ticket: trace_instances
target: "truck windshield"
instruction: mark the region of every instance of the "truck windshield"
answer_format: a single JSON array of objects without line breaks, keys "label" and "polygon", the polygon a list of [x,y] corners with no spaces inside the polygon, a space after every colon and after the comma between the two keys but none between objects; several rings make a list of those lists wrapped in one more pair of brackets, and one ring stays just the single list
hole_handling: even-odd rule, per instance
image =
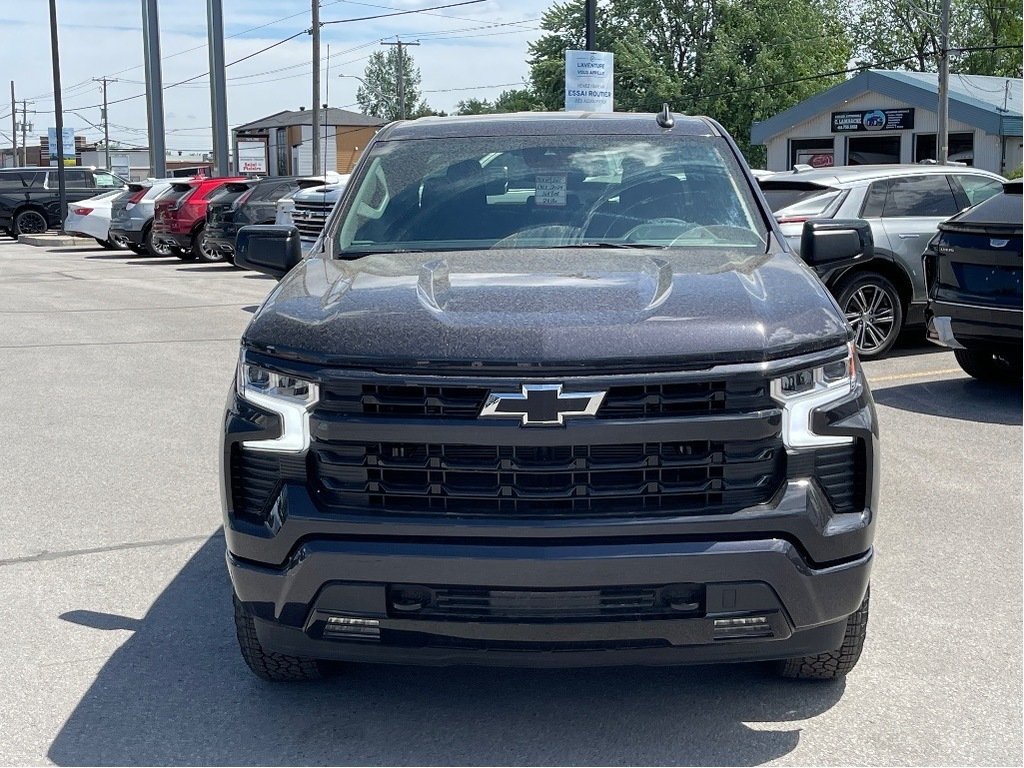
[{"label": "truck windshield", "polygon": [[669,135],[655,138],[614,135],[583,136],[512,136],[384,141],[376,144],[344,202],[334,241],[338,255],[345,259],[369,253],[595,246],[683,248],[690,247],[766,248],[766,230],[745,178],[725,141],[718,137]]}]

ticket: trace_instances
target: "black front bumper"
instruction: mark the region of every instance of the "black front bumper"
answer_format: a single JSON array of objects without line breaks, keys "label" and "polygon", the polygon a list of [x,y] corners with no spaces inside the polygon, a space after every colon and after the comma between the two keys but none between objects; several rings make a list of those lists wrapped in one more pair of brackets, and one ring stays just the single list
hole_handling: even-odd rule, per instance
[{"label": "black front bumper", "polygon": [[[265,647],[294,655],[326,659],[433,664],[512,664],[530,666],[583,666],[617,664],[667,664],[776,659],[831,651],[841,646],[846,617],[859,607],[868,586],[872,551],[851,561],[823,568],[810,568],[791,543],[777,538],[742,541],[700,541],[654,544],[525,546],[400,543],[389,541],[312,541],[302,545],[285,568],[268,568],[227,556],[229,572],[239,598],[255,616],[258,637]],[[395,610],[389,585],[499,586],[501,595],[545,595],[555,604],[561,590],[567,595],[630,584],[679,584],[699,584],[703,589],[700,609],[680,612],[680,618],[660,617],[637,621],[605,619],[456,620],[413,616]],[[725,620],[764,618],[756,634],[730,636]],[[330,618],[363,620],[356,635],[332,635]]]},{"label": "black front bumper", "polygon": [[964,303],[933,301],[929,303],[927,311],[927,334],[930,341],[954,349],[972,349],[998,352],[1002,350],[1019,354],[1024,336],[1022,332],[1022,310],[1016,309],[973,305]]}]

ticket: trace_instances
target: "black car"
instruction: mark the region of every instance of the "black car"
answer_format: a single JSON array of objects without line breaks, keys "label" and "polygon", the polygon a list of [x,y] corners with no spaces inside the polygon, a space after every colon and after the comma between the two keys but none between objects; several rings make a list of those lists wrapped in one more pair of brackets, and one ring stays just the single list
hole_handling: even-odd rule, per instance
[{"label": "black car", "polygon": [[234,182],[226,185],[227,191],[224,197],[211,200],[207,210],[206,238],[209,245],[220,253],[228,262],[233,260],[236,234],[239,228],[248,225],[271,224],[275,222],[277,202],[300,189],[323,184],[323,178],[289,177],[269,177],[263,179],[244,182]]},{"label": "black car", "polygon": [[944,222],[924,253],[924,269],[928,291],[927,321],[929,340],[953,349],[959,365],[972,377],[985,380],[1020,382],[1022,374],[1022,215],[1022,181],[1016,180],[1005,184],[1002,192]]},{"label": "black car", "polygon": [[[62,224],[57,169],[48,167],[0,168],[0,230],[16,239],[22,234],[41,234]],[[70,167],[65,170],[66,197],[68,204],[91,198],[104,191],[124,187],[128,182],[113,174],[91,167]]]},{"label": "black car", "polygon": [[[788,248],[733,140],[711,119],[669,114],[558,113],[422,119],[385,126],[369,144],[311,257],[302,259],[299,233],[291,227],[245,227],[238,233],[236,263],[282,278],[244,332],[224,423],[222,484],[228,567],[235,591],[235,619],[242,656],[256,675],[278,680],[315,677],[323,659],[432,664],[595,665],[777,660],[788,677],[837,678],[852,670],[864,645],[878,493],[877,425],[872,399],[855,353],[851,328],[823,285]],[[808,221],[801,249],[812,264],[871,256],[870,231],[866,223]]]}]

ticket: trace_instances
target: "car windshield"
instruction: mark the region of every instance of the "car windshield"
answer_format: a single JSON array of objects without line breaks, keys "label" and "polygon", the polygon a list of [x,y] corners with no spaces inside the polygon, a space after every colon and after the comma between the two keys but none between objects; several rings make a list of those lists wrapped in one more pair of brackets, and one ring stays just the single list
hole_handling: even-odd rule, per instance
[{"label": "car windshield", "polygon": [[745,178],[727,143],[719,137],[671,135],[653,138],[612,135],[583,136],[518,136],[382,141],[375,146],[344,203],[335,243],[339,257],[350,258],[369,253],[468,250],[493,248],[612,247],[716,247],[765,249],[766,231]]}]

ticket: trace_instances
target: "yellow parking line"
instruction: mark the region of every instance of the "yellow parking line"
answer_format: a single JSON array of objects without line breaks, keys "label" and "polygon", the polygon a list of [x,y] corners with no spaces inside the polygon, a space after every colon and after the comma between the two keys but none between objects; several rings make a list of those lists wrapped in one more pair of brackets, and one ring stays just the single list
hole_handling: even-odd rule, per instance
[{"label": "yellow parking line", "polygon": [[886,376],[875,378],[868,376],[869,383],[874,384],[894,381],[943,375],[957,373],[963,373],[962,369],[958,368],[951,368],[947,369],[935,370]]}]

